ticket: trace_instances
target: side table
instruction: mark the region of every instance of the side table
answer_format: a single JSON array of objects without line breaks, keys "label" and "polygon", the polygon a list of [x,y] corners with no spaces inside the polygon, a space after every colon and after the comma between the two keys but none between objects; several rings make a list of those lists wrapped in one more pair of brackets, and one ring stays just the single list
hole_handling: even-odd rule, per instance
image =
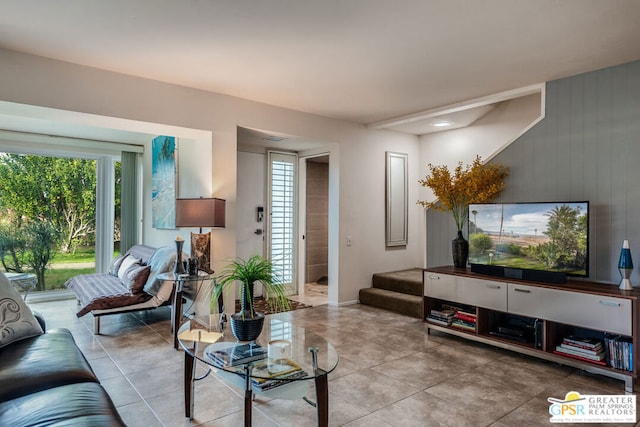
[{"label": "side table", "polygon": [[35,289],[37,283],[37,279],[35,274],[31,273],[5,273],[5,275],[14,287],[20,288],[24,293],[24,300],[26,301],[29,291]]},{"label": "side table", "polygon": [[208,273],[201,272],[197,275],[193,275],[170,273],[162,273],[158,275],[158,279],[165,281],[174,281],[173,292],[173,296],[171,320],[171,328],[173,335],[173,345],[176,350],[178,347],[178,326],[183,315],[182,308],[183,294],[185,285],[201,283],[213,279],[213,275]]}]

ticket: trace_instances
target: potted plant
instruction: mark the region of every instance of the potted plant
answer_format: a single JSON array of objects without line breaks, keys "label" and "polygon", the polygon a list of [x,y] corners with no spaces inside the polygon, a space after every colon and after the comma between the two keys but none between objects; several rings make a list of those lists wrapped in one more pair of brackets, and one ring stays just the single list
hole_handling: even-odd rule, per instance
[{"label": "potted plant", "polygon": [[421,201],[417,202],[427,208],[433,208],[437,210],[450,212],[454,219],[457,229],[457,238],[452,241],[452,248],[454,267],[466,268],[469,246],[462,233],[463,228],[468,219],[468,205],[474,203],[486,203],[498,196],[504,187],[504,180],[508,175],[509,169],[503,165],[495,164],[482,164],[480,156],[477,156],[471,165],[467,165],[464,169],[461,161],[452,175],[447,166],[436,166],[429,164],[430,175],[418,182],[424,187],[429,187],[438,199],[430,202]]},{"label": "potted plant", "polygon": [[224,290],[229,290],[237,280],[241,283],[241,311],[230,316],[230,322],[234,336],[240,341],[253,341],[260,335],[264,321],[264,314],[256,312],[254,306],[254,286],[257,282],[262,285],[265,298],[272,312],[287,311],[290,307],[290,302],[286,295],[286,287],[274,272],[272,262],[258,255],[253,255],[247,260],[237,258],[230,262],[220,273],[215,276],[212,303],[216,303]]}]

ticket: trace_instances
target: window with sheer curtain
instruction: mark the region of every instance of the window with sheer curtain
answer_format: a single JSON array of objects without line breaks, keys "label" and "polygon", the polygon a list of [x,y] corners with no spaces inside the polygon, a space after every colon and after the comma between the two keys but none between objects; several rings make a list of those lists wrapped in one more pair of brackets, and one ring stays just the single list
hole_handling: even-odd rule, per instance
[{"label": "window with sheer curtain", "polygon": [[113,257],[115,205],[116,177],[115,169],[117,161],[121,161],[121,216],[121,250],[138,242],[140,237],[141,197],[141,164],[140,157],[143,150],[143,146],[63,137],[2,130],[0,134],[0,151],[9,153],[39,155],[44,156],[70,158],[92,159],[96,161],[96,272],[105,272]]}]

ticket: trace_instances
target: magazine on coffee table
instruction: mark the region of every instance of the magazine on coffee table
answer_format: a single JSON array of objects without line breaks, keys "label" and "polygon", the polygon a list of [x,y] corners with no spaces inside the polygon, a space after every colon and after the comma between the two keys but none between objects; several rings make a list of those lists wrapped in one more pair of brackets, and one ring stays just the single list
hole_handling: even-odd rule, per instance
[{"label": "magazine on coffee table", "polygon": [[205,354],[211,358],[217,365],[221,367],[242,365],[254,361],[263,359],[267,357],[267,350],[266,348],[254,343],[236,344],[230,343],[229,347],[224,347],[220,348],[218,345],[210,346],[205,350]]},{"label": "magazine on coffee table", "polygon": [[256,363],[252,369],[252,384],[259,389],[263,391],[291,382],[293,380],[306,377],[307,373],[298,364],[287,358],[288,359],[280,359],[276,361],[270,359]]}]

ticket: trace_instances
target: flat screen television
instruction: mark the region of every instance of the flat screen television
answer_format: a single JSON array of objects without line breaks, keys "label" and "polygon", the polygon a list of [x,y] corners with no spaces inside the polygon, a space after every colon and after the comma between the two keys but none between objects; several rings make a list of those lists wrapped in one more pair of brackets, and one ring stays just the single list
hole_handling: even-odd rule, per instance
[{"label": "flat screen television", "polygon": [[589,201],[577,202],[493,203],[469,205],[469,262],[473,269],[474,265],[503,267],[509,269],[558,273],[569,276],[588,277],[589,271]]}]

